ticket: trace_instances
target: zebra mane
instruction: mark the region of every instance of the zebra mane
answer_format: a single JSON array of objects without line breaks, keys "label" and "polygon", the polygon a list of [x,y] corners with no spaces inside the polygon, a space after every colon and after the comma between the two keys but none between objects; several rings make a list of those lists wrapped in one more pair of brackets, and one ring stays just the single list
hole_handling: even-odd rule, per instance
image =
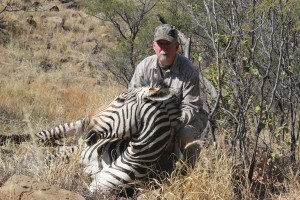
[{"label": "zebra mane", "polygon": [[177,95],[174,89],[170,88],[149,88],[149,95],[148,95],[144,98],[147,99],[154,101],[165,101],[169,99],[176,99]]}]

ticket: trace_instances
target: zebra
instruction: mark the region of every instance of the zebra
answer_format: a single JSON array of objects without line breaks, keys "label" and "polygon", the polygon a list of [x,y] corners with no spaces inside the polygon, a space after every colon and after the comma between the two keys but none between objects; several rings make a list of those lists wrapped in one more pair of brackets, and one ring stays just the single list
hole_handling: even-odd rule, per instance
[{"label": "zebra", "polygon": [[130,187],[139,180],[141,180],[147,176],[148,172],[152,168],[171,142],[173,135],[173,127],[177,126],[179,122],[180,111],[177,99],[178,95],[175,91],[170,88],[162,88],[142,87],[125,90],[106,107],[103,109],[98,109],[85,118],[73,122],[60,125],[48,130],[40,132],[34,135],[40,142],[49,144],[55,141],[72,136],[79,133],[84,139],[80,140],[83,145],[80,156],[80,162],[84,167],[84,171],[91,176],[92,181],[88,189],[92,192],[109,192],[116,189],[122,189]]}]

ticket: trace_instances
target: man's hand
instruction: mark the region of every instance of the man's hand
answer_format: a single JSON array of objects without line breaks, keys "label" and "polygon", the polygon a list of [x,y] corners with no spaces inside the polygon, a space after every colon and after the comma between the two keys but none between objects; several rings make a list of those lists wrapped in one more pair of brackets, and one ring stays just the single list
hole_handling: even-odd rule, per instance
[{"label": "man's hand", "polygon": [[181,116],[177,118],[177,124],[175,128],[177,130],[181,128],[185,125],[184,121],[185,119]]}]

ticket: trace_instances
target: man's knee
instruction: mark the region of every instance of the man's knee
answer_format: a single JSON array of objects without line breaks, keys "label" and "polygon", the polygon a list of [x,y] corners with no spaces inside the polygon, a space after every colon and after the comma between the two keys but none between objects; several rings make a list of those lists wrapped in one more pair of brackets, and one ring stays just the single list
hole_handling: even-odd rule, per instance
[{"label": "man's knee", "polygon": [[187,161],[192,166],[194,166],[198,158],[200,153],[201,143],[199,138],[201,133],[204,130],[200,130],[199,128],[202,124],[193,125],[195,124],[191,125],[187,125],[177,130],[176,136],[176,144],[179,148],[183,156],[183,160]]},{"label": "man's knee", "polygon": [[182,141],[183,144],[191,142],[199,138],[200,138],[201,134],[206,127],[208,120],[208,114],[207,112],[203,110],[197,114],[192,122],[186,125],[182,126],[176,130],[176,139],[179,139],[177,140]]},{"label": "man's knee", "polygon": [[176,131],[177,132],[175,138],[180,147],[184,147],[185,146],[189,143],[194,141],[197,137],[197,133],[196,128],[190,125],[187,125],[183,127]]}]

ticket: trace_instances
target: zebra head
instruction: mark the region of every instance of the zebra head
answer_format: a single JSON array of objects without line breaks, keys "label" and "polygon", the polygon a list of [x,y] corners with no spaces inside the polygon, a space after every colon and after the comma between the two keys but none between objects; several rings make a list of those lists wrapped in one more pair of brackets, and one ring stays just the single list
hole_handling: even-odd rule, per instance
[{"label": "zebra head", "polygon": [[99,139],[110,138],[118,138],[123,139],[130,138],[141,129],[141,126],[144,120],[142,118],[149,117],[144,114],[149,112],[151,109],[153,113],[159,111],[159,112],[163,111],[169,115],[172,125],[175,125],[179,111],[177,103],[177,95],[174,89],[168,88],[141,87],[127,90],[123,92],[104,109],[96,113],[94,113],[89,117],[87,141],[89,145],[96,143]]}]

